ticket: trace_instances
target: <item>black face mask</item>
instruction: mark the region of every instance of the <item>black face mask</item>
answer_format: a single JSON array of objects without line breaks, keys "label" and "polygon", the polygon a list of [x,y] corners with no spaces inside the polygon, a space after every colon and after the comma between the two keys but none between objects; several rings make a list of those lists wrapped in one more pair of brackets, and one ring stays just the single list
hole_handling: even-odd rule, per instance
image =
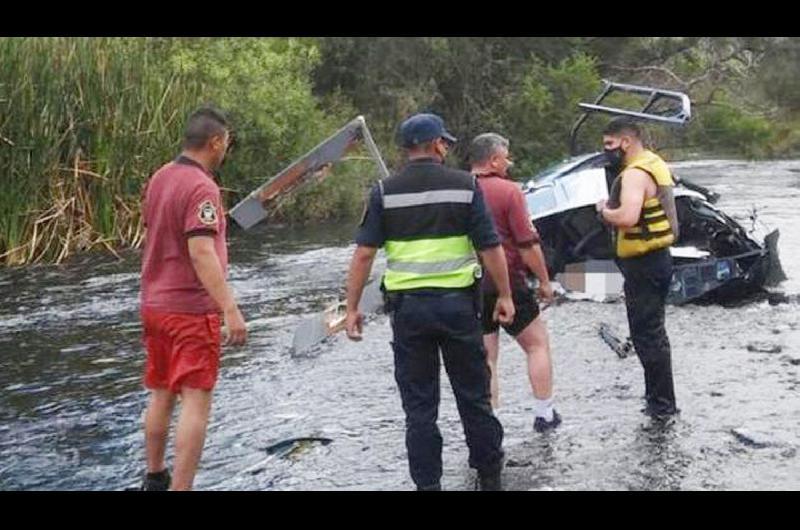
[{"label": "black face mask", "polygon": [[621,169],[625,155],[625,153],[620,146],[612,149],[605,149],[604,151],[607,163],[607,167],[615,171]]}]

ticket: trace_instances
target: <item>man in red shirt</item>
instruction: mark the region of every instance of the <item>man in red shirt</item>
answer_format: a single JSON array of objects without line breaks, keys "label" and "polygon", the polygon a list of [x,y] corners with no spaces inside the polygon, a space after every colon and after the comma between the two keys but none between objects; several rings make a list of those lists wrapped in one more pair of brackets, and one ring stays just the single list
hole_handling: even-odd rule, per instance
[{"label": "man in red shirt", "polygon": [[[538,295],[545,302],[552,301],[553,294],[538,234],[532,223],[524,196],[519,185],[508,178],[508,170],[513,164],[509,157],[509,141],[496,133],[487,133],[476,136],[470,148],[471,172],[475,174],[505,251],[516,314],[512,324],[503,324],[504,330],[515,338],[527,355],[528,373],[534,396],[534,429],[539,433],[559,426],[561,419],[552,404],[552,369],[547,328],[541,316],[535,294],[528,285],[527,277],[530,270],[539,280]],[[484,344],[491,373],[491,390],[493,407],[497,408],[499,401],[498,363],[499,345],[499,324],[490,318],[498,292],[490,277],[485,277],[482,284],[484,302],[483,321]]]},{"label": "man in red shirt", "polygon": [[[227,344],[240,345],[246,342],[246,326],[230,288],[226,283],[227,267],[226,224],[219,188],[212,172],[221,165],[228,148],[230,134],[228,122],[218,110],[203,108],[191,114],[185,131],[181,155],[155,172],[147,183],[143,197],[142,214],[147,231],[142,258],[141,316],[143,325],[143,338],[147,353],[143,384],[152,391],[145,420],[147,467],[143,490],[191,489],[204,443],[211,403],[211,393],[217,379],[221,338],[221,313],[228,330]],[[170,478],[164,459],[170,422],[177,395],[181,395],[181,409],[175,440],[174,480]]]}]

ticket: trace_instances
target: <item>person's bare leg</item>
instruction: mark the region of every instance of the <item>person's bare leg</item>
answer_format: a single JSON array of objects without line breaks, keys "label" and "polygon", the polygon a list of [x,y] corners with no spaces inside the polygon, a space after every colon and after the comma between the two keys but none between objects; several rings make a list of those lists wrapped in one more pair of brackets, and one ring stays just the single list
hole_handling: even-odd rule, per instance
[{"label": "person's bare leg", "polygon": [[181,393],[181,410],[177,428],[175,447],[175,460],[173,472],[172,490],[191,490],[204,445],[212,398],[212,392],[184,387]]},{"label": "person's bare leg", "polygon": [[165,454],[170,423],[175,404],[175,395],[166,389],[152,389],[145,417],[145,443],[147,466],[147,473],[157,473],[162,471],[166,468],[165,461]]},{"label": "person's bare leg", "polygon": [[497,409],[499,405],[499,384],[498,369],[499,347],[499,333],[483,334],[484,347],[486,351],[487,359],[487,363],[489,366],[491,377],[490,381],[491,403],[493,409]]},{"label": "person's bare leg", "polygon": [[549,335],[546,325],[540,315],[524,329],[516,338],[518,343],[526,353],[529,378],[534,397],[540,400],[552,398],[553,388],[553,375],[549,344]]}]

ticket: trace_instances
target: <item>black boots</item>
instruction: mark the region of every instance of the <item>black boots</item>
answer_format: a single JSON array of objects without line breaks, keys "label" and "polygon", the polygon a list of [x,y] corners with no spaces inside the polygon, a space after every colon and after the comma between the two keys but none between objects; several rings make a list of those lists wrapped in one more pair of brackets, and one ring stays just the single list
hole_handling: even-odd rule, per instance
[{"label": "black boots", "polygon": [[501,467],[495,470],[478,473],[479,487],[480,491],[502,491],[501,474]]},{"label": "black boots", "polygon": [[171,483],[171,477],[167,468],[162,471],[154,473],[145,473],[142,487],[142,491],[168,491]]}]

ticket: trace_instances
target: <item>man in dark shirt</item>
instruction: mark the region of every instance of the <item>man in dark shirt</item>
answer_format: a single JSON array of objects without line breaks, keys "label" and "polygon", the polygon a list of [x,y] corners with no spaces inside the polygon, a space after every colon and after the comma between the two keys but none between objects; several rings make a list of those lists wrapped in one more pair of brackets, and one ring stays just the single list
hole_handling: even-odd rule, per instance
[{"label": "man in dark shirt", "polygon": [[398,172],[373,187],[356,239],[357,247],[352,260],[348,279],[346,330],[351,339],[360,341],[363,317],[358,310],[358,304],[378,247],[383,247],[387,255],[387,268],[383,281],[392,328],[396,379],[406,416],[406,441],[411,476],[418,490],[440,490],[442,437],[437,426],[439,396],[440,350],[453,390],[469,448],[469,464],[478,471],[482,490],[499,490],[502,464],[502,427],[493,414],[489,400],[489,374],[482,342],[476,277],[480,270],[475,250],[480,254],[485,266],[498,288],[497,302],[491,310],[494,318],[509,323],[514,314],[504,254],[473,176],[466,172],[445,167],[443,161],[454,138],[445,130],[441,117],[421,113],[410,118],[401,125],[402,144],[408,155],[408,163]]},{"label": "man in dark shirt", "polygon": [[[539,279],[538,295],[546,302],[552,301],[553,293],[538,234],[532,223],[524,196],[519,185],[508,178],[508,170],[511,166],[508,140],[493,132],[476,136],[470,148],[471,172],[478,177],[478,183],[490,210],[505,252],[516,311],[514,322],[502,325],[506,332],[513,336],[527,355],[528,373],[534,397],[534,429],[539,432],[554,428],[561,422],[559,414],[554,410],[552,402],[552,368],[547,327],[541,316],[536,296],[529,286],[527,278],[530,271]],[[498,323],[484,317],[483,322],[484,343],[492,376],[492,402],[495,409],[499,403],[498,361],[499,351]],[[484,302],[490,306],[496,297],[497,290],[490,278],[484,278],[483,285]]]}]

